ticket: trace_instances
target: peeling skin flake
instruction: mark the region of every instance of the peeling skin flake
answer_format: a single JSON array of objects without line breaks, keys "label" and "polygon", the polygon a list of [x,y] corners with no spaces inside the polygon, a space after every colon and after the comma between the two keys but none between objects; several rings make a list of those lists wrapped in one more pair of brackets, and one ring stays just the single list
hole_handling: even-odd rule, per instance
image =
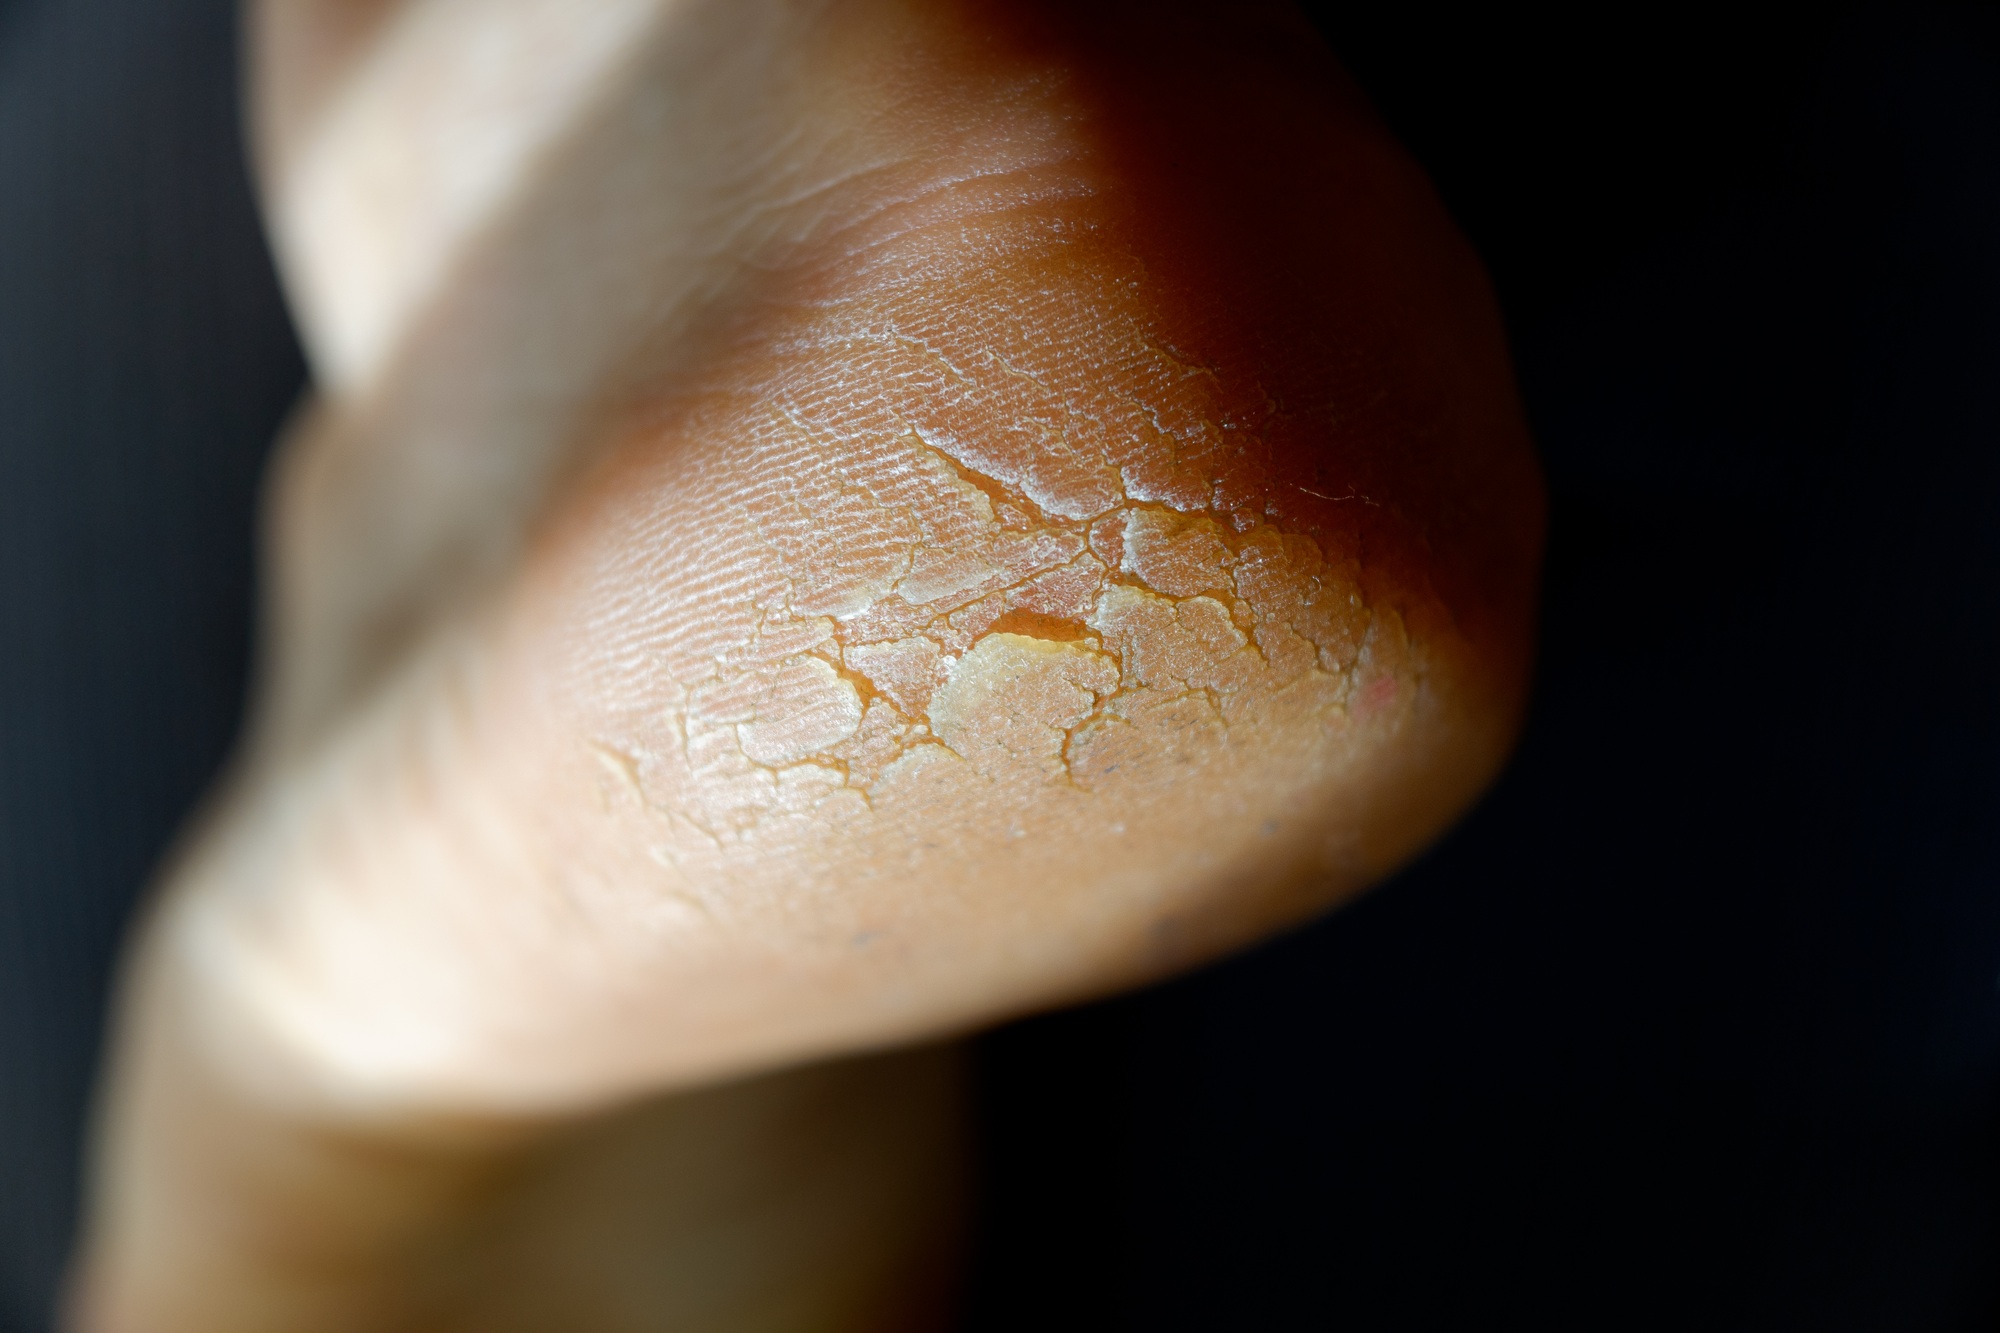
[{"label": "peeling skin flake", "polygon": [[1217,524],[1205,515],[1184,515],[1150,506],[1134,506],[1127,510],[1124,531],[1122,568],[1138,577],[1150,587],[1171,597],[1187,597],[1229,588],[1231,556]]},{"label": "peeling skin flake", "polygon": [[754,716],[738,725],[738,736],[744,754],[758,764],[772,768],[796,763],[850,738],[858,729],[862,718],[861,701],[853,686],[839,676],[831,666],[817,657],[800,657],[787,662],[770,681],[758,700]]},{"label": "peeling skin flake", "polygon": [[1062,771],[1065,732],[1089,717],[1099,699],[1115,692],[1119,682],[1117,667],[1107,655],[1083,643],[1060,643],[1009,633],[990,634],[954,666],[951,677],[934,697],[929,713],[930,727],[944,744],[985,771],[1023,763],[1048,773]]},{"label": "peeling skin flake", "polygon": [[909,572],[896,586],[895,591],[910,603],[921,605],[939,601],[984,585],[999,571],[976,555],[920,547],[913,554]]},{"label": "peeling skin flake", "polygon": [[875,690],[909,717],[922,717],[927,712],[932,694],[949,674],[942,650],[934,640],[919,637],[860,645],[845,649],[844,660],[849,667],[867,679]]},{"label": "peeling skin flake", "polygon": [[1132,683],[1151,686],[1178,684],[1191,688],[1238,690],[1248,684],[1243,658],[1250,641],[1232,622],[1226,608],[1209,597],[1192,597],[1178,601],[1141,589],[1118,585],[1106,589],[1090,624],[1121,646],[1126,671]]}]

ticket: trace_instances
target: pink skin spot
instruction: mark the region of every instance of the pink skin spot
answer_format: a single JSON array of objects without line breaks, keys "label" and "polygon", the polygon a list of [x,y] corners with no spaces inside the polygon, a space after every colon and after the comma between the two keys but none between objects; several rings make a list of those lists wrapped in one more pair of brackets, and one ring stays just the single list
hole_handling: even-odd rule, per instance
[{"label": "pink skin spot", "polygon": [[1394,676],[1382,676],[1368,683],[1361,691],[1355,705],[1355,713],[1361,717],[1371,716],[1384,710],[1395,702],[1400,692],[1400,683]]}]

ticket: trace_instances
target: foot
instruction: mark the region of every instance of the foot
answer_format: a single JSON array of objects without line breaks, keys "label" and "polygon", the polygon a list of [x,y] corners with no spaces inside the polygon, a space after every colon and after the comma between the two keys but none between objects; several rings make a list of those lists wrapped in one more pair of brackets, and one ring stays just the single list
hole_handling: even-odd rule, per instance
[{"label": "foot", "polygon": [[[171,876],[128,983],[80,1322],[103,1333],[270,1328],[868,1328],[932,1310],[956,1196],[951,1058],[936,1051],[766,1072],[921,1041],[1170,974],[1299,919],[1375,881],[1431,840],[1491,779],[1513,735],[1524,692],[1542,501],[1489,294],[1433,197],[1302,23],[1279,7],[640,0],[342,4],[285,2],[257,14],[262,160],[270,218],[321,389],[286,443],[270,503],[269,678],[237,773]],[[647,1234],[683,1256],[719,1211],[748,1218],[729,1263],[760,1274],[688,1313],[693,1278],[593,1307],[618,1281],[548,1276],[562,1237]],[[709,1164],[721,1183],[608,1204],[605,1161]],[[747,1080],[584,1130],[573,1127],[661,1093]],[[803,1163],[780,1204],[764,1178],[773,1159]]]}]

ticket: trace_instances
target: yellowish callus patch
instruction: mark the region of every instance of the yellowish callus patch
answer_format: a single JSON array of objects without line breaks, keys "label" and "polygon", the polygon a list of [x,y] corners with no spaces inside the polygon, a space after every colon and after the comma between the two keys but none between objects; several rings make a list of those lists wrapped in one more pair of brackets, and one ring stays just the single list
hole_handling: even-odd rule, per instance
[{"label": "yellowish callus patch", "polygon": [[1092,714],[1099,701],[1119,689],[1119,669],[1109,656],[1088,642],[1058,642],[1008,632],[987,635],[957,663],[943,687],[934,695],[928,713],[931,730],[942,742],[986,772],[1026,771],[1050,777],[1063,775],[1066,734]]}]

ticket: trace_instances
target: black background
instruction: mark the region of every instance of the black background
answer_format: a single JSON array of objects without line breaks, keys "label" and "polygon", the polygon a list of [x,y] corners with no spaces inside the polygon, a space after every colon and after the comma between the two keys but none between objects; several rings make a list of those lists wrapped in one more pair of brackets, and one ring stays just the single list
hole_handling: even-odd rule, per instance
[{"label": "black background", "polygon": [[[1014,1026],[981,1045],[989,1172],[970,1322],[976,1330],[1538,1328],[1904,1330],[1992,1327],[2000,1310],[2000,346],[2000,31],[1990,7],[1895,4],[1451,7],[1409,0],[1316,9],[1341,54],[1427,168],[1495,275],[1555,500],[1538,697],[1517,763],[1477,813],[1422,864],[1353,908],[1243,959],[1149,994]],[[0,0],[0,1330],[41,1330],[71,1225],[77,1138],[112,947],[145,872],[221,757],[235,725],[247,642],[251,505],[262,451],[303,375],[252,216],[236,137],[231,8],[218,0]]]}]

